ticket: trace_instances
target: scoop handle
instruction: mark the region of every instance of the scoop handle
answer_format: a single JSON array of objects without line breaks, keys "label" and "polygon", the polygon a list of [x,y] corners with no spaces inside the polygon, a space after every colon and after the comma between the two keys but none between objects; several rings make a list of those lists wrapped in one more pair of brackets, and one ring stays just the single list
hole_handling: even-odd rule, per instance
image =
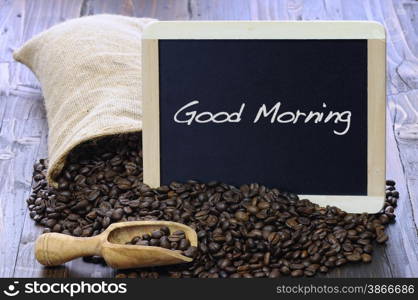
[{"label": "scoop handle", "polygon": [[97,255],[101,255],[101,235],[87,238],[73,237],[68,235],[56,233],[45,233],[38,237],[35,244],[35,256],[39,263],[46,266],[57,266],[79,257]]}]

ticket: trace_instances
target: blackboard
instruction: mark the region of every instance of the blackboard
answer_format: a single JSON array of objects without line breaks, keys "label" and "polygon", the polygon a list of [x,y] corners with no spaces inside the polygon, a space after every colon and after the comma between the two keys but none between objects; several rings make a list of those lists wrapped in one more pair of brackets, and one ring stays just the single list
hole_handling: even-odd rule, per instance
[{"label": "blackboard", "polygon": [[[175,181],[198,180],[204,182],[215,180],[238,186],[255,182],[305,195],[337,196],[368,196],[370,191],[370,111],[373,107],[369,105],[369,40],[364,38],[336,39],[218,39],[167,38],[158,40],[158,68],[159,186]],[[384,190],[384,179],[381,183]]]},{"label": "blackboard", "polygon": [[[160,142],[161,171],[161,184],[168,184],[172,181],[194,179],[206,182],[216,180],[235,185],[257,182],[272,187],[279,187],[303,194],[348,195],[367,195],[367,42],[363,40],[317,40],[313,41],[299,40],[161,40],[159,44],[160,72]],[[344,135],[337,135],[333,131],[347,126],[347,122],[336,124],[332,122],[315,124],[313,120],[306,123],[300,118],[294,123],[271,123],[271,115],[264,117],[254,124],[255,117],[263,103],[269,111],[278,102],[282,102],[278,112],[315,111],[351,111],[351,129]],[[175,122],[173,117],[179,109],[192,100],[200,102],[184,111],[213,112],[237,112],[245,102],[241,121],[237,123],[200,123],[194,122],[190,125]],[[328,106],[324,110],[323,103]]]}]

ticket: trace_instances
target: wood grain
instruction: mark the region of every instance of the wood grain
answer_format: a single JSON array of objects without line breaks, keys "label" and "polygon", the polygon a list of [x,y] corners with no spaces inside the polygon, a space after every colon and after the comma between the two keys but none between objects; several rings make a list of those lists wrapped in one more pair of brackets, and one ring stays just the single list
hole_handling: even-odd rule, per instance
[{"label": "wood grain", "polygon": [[[25,200],[30,191],[33,163],[40,158],[47,157],[47,148],[46,144],[48,131],[42,97],[38,82],[32,73],[26,67],[13,61],[12,52],[24,42],[36,34],[60,22],[79,16],[83,1],[62,1],[48,0],[46,1],[1,1],[0,8],[0,67],[1,73],[0,98],[1,125],[0,138],[0,169],[1,173],[0,202],[1,212],[0,241],[7,242],[8,247],[3,247],[0,251],[0,277],[65,277],[68,273],[65,268],[60,268],[45,270],[33,259],[33,249],[34,241],[41,231],[28,216]],[[86,274],[94,273],[94,265]]]},{"label": "wood grain", "polygon": [[367,135],[368,139],[367,151],[368,171],[367,185],[368,189],[368,195],[381,196],[382,200],[379,207],[373,213],[380,211],[383,206],[385,195],[385,169],[386,151],[385,147],[386,109],[386,93],[385,89],[386,83],[385,73],[386,61],[386,39],[372,39],[368,41],[367,47],[368,65],[367,69],[368,77],[368,88],[367,93],[368,105],[367,109],[368,129]]},{"label": "wood grain", "polygon": [[14,276],[15,264],[19,261],[18,254],[23,231],[26,212],[26,205],[24,200],[30,192],[32,169],[31,165],[38,157],[46,155],[44,142],[47,134],[45,115],[38,83],[32,73],[12,60],[12,51],[25,40],[48,27],[65,19],[64,11],[68,16],[77,9],[77,0],[71,3],[60,1],[43,1],[41,6],[31,1],[2,1],[0,7],[0,68],[1,72],[0,99],[1,122],[0,143],[0,171],[2,175],[0,179],[0,219],[0,240],[3,244],[7,242],[8,247],[1,247],[0,254],[0,277],[10,277]]},{"label": "wood grain", "polygon": [[377,247],[373,263],[369,265],[348,266],[334,270],[327,277],[418,277],[418,138],[418,58],[418,2],[411,0],[326,0],[322,1],[300,0],[159,0],[18,0],[12,1],[0,0],[0,196],[0,243],[8,247],[0,247],[0,277],[110,277],[114,272],[109,268],[85,263],[80,259],[58,268],[43,268],[34,260],[33,245],[40,230],[27,215],[25,199],[30,191],[31,170],[34,160],[46,156],[47,127],[39,85],[33,74],[22,65],[15,63],[11,57],[11,52],[35,34],[61,21],[79,16],[103,13],[111,13],[142,17],[152,17],[166,20],[377,20],[387,27],[387,102],[388,106],[387,125],[387,177],[395,179],[401,195],[397,212],[397,222],[388,228],[390,239],[386,247]]},{"label": "wood grain", "polygon": [[186,20],[190,18],[189,9],[190,2],[186,0],[166,0],[162,1],[150,0],[112,0],[100,1],[88,0],[84,2],[82,15],[105,14],[119,14],[128,16],[157,18],[160,20]]},{"label": "wood grain", "polygon": [[147,57],[149,59],[142,61],[143,95],[143,111],[150,113],[143,116],[143,156],[143,168],[144,170],[143,179],[145,183],[152,187],[156,187],[160,186],[160,180],[161,176],[160,171],[160,141],[159,137],[160,133],[159,104],[159,90],[158,47],[158,40],[152,39],[145,39],[143,42],[142,49],[144,53],[143,57]]}]

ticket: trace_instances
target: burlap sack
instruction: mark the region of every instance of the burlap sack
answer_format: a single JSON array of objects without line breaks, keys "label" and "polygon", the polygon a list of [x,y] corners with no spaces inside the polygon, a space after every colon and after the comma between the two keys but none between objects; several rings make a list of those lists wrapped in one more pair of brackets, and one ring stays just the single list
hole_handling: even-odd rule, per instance
[{"label": "burlap sack", "polygon": [[92,139],[109,135],[142,130],[141,77],[141,35],[145,25],[155,20],[151,19],[142,19],[111,15],[97,15],[71,20],[54,26],[29,41],[14,53],[14,58],[27,66],[35,73],[41,84],[45,102],[49,131],[48,147],[49,161],[48,180],[50,184],[57,185],[54,180],[63,168],[68,153],[79,144]]}]

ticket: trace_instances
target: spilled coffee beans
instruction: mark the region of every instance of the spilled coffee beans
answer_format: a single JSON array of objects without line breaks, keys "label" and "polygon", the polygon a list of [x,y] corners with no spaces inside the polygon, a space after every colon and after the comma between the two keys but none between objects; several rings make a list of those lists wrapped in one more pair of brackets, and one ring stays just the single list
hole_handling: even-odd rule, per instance
[{"label": "spilled coffee beans", "polygon": [[[377,214],[350,214],[333,207],[320,207],[306,199],[301,199],[295,194],[253,183],[236,187],[220,182],[201,183],[194,181],[183,183],[174,182],[169,185],[153,189],[142,183],[142,156],[139,133],[109,137],[82,145],[70,154],[67,164],[58,180],[59,184],[57,189],[48,186],[45,177],[48,161],[42,160],[35,164],[33,192],[27,201],[31,217],[45,228],[45,232],[56,232],[85,237],[99,234],[113,222],[156,219],[179,222],[194,228],[198,235],[198,246],[192,263],[117,273],[117,277],[157,278],[161,275],[177,278],[186,277],[211,278],[240,278],[294,276],[313,276],[350,263],[367,263],[371,262],[374,246],[387,242],[385,227],[395,219],[394,212],[399,196],[393,181],[387,180],[385,207]],[[86,260],[96,262],[101,260],[93,257]]]},{"label": "spilled coffee beans", "polygon": [[159,229],[154,231],[149,234],[144,234],[141,236],[137,236],[133,237],[131,241],[124,243],[128,245],[151,246],[160,247],[171,250],[176,251],[185,256],[189,257],[194,258],[197,252],[197,248],[191,245],[184,232],[180,230],[175,232],[171,233],[168,227],[163,227]]}]

